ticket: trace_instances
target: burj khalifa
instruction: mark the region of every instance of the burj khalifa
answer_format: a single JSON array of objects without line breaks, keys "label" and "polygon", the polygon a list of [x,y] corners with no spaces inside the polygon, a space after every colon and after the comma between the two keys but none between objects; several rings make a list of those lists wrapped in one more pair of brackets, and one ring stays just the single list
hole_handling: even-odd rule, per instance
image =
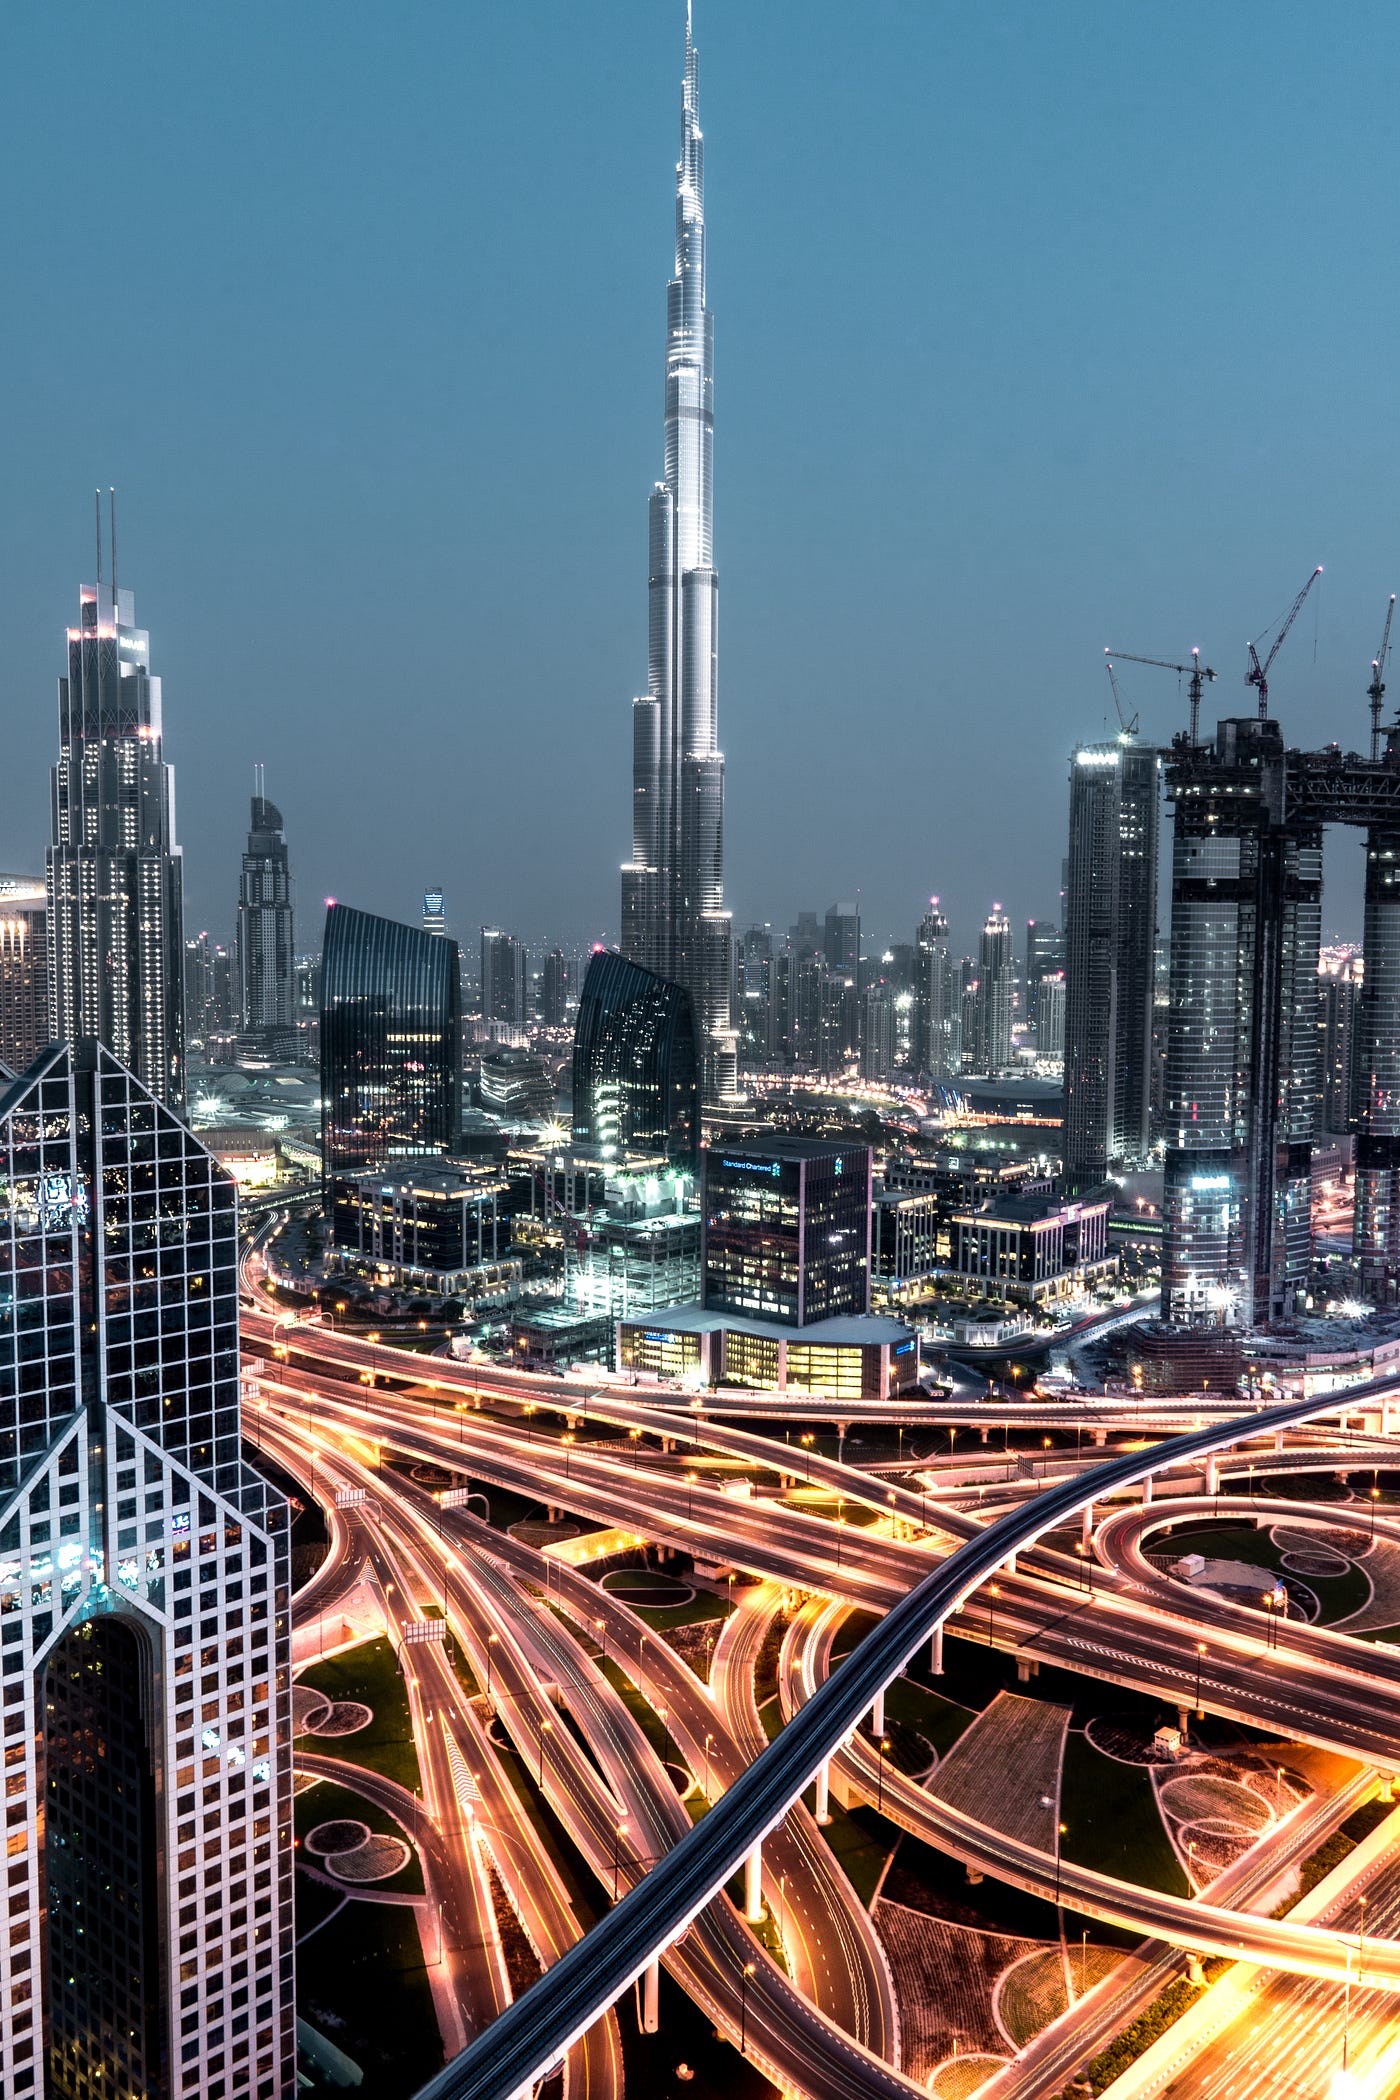
[{"label": "burj khalifa", "polygon": [[695,1015],[706,1105],[716,1109],[736,1101],[736,1036],[731,1024],[732,923],[723,905],[723,756],[717,745],[717,580],[712,545],[713,425],[713,318],[706,306],[703,141],[698,116],[698,69],[688,3],[680,155],[677,171],[675,272],[668,286],[665,395],[665,478],[654,486],[649,506],[648,692],[633,701],[633,850],[622,872],[622,949],[627,958],[689,990]]}]

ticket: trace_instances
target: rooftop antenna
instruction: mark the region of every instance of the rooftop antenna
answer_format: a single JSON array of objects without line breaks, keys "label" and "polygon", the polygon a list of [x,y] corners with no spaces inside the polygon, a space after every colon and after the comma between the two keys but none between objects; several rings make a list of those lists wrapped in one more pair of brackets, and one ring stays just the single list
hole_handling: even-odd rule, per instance
[{"label": "rooftop antenna", "polygon": [[96,557],[96,572],[99,608],[103,575],[103,565],[101,527],[100,488],[95,491]]},{"label": "rooftop antenna", "polygon": [[115,489],[109,486],[109,502],[112,584],[114,611],[114,621],[116,616],[117,570],[117,544],[115,514]]},{"label": "rooftop antenna", "polygon": [[260,801],[265,800],[264,783],[264,763],[256,762],[253,769],[254,773],[254,786],[256,798]]}]

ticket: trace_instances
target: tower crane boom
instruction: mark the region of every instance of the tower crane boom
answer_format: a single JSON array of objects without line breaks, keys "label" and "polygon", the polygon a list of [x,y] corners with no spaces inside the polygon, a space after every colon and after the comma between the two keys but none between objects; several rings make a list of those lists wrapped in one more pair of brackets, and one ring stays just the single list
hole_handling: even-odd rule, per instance
[{"label": "tower crane boom", "polygon": [[1214,682],[1217,676],[1213,669],[1201,666],[1199,648],[1193,648],[1189,665],[1106,648],[1106,657],[1170,670],[1190,678],[1190,740],[1193,747],[1198,739],[1199,713],[1203,682]]},{"label": "tower crane boom", "polygon": [[1268,683],[1268,672],[1317,578],[1323,573],[1322,565],[1318,565],[1297,595],[1265,659],[1260,661],[1255,642],[1249,642],[1249,667],[1246,673],[1246,683],[1257,687],[1259,694],[1259,720],[1267,719]]}]

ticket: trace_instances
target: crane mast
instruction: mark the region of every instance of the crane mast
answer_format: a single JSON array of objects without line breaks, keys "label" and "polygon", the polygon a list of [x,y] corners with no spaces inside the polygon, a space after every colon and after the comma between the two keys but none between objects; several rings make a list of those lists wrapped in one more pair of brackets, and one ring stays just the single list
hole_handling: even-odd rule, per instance
[{"label": "crane mast", "polygon": [[1371,712],[1371,758],[1374,763],[1380,758],[1381,731],[1380,719],[1385,689],[1384,674],[1392,622],[1396,601],[1395,594],[1391,594],[1386,614],[1381,644],[1372,665],[1372,678],[1367,690]]}]

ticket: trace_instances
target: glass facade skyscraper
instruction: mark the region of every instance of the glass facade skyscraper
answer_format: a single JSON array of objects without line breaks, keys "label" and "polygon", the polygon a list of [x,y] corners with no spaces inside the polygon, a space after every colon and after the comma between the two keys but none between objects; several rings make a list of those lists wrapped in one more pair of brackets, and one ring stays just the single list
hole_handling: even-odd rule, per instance
[{"label": "glass facade skyscraper", "polygon": [[668,286],[665,381],[665,475],[649,499],[648,691],[633,702],[633,856],[622,872],[622,954],[641,966],[686,987],[695,1011],[705,1098],[718,1104],[735,1099],[737,1048],[731,1013],[732,928],[723,901],[724,760],[717,743],[717,577],[712,544],[713,412],[713,320],[706,303],[703,140],[698,117],[698,65],[688,18],[677,182],[675,272]]},{"label": "glass facade skyscraper", "polygon": [[692,1003],[686,990],[615,953],[600,950],[591,958],[581,992],[575,1030],[573,1066],[573,1134],[578,1143],[598,1146],[606,1159],[646,1153],[693,1167],[699,1143],[699,1055]]},{"label": "glass facade skyscraper", "polygon": [[1149,1150],[1161,760],[1156,748],[1122,738],[1079,748],[1072,758],[1065,931],[1064,1059],[1065,1063],[1064,1164],[1071,1189],[1095,1187],[1104,1181],[1112,1163],[1138,1164]]},{"label": "glass facade skyscraper", "polygon": [[451,1151],[460,1133],[461,1015],[458,950],[456,941],[334,903],[327,910],[321,966],[320,1047],[323,1163],[327,1184],[339,1172],[380,1165],[390,1158]]},{"label": "glass facade skyscraper", "polygon": [[9,1801],[0,1965],[0,2091],[19,2100],[293,2100],[295,2078],[287,1506],[240,1458],[236,1190],[190,1131],[95,1040],[51,1047],[0,1094],[0,1710]]},{"label": "glass facade skyscraper", "polygon": [[263,794],[263,767],[256,767],[257,785],[252,801],[250,831],[242,862],[238,915],[238,954],[241,1029],[259,1038],[272,1055],[292,1058],[296,1047],[294,910],[287,843],[281,813]]},{"label": "glass facade skyscraper", "polygon": [[707,1148],[702,1157],[703,1305],[707,1309],[798,1327],[843,1316],[861,1316],[869,1311],[872,1190],[872,1155],[868,1147],[838,1145],[816,1140],[752,1138]]},{"label": "glass facade skyscraper", "polygon": [[184,949],[181,853],[175,841],[173,773],[163,760],[160,680],[150,674],[149,635],[136,627],[132,593],[102,581],[99,534],[98,582],[81,588],[79,624],[68,629],[68,673],[59,681],[60,753],[52,775],[51,840],[48,856],[50,1034],[60,1042],[96,1036],[161,1100],[179,1105],[185,1093]]}]

